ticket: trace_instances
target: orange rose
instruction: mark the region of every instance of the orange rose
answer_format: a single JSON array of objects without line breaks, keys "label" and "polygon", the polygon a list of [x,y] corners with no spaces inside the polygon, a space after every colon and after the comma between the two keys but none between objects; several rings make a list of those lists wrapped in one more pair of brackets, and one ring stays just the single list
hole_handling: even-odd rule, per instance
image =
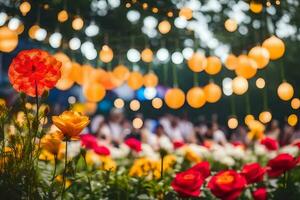
[{"label": "orange rose", "polygon": [[52,120],[55,126],[60,129],[64,136],[68,141],[70,139],[74,140],[78,140],[80,139],[79,135],[82,131],[89,123],[89,118],[86,116],[82,116],[80,113],[72,111],[64,111],[61,115],[52,117]]},{"label": "orange rose", "polygon": [[41,140],[41,147],[51,153],[57,155],[63,138],[63,134],[59,131],[56,132],[44,135]]}]

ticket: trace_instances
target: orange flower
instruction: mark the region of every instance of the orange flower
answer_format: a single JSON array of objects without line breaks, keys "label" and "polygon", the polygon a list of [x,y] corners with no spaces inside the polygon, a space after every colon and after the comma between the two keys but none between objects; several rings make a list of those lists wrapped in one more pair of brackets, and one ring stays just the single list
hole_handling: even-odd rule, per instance
[{"label": "orange flower", "polygon": [[46,91],[54,87],[57,82],[60,78],[61,74],[60,69],[62,63],[58,61],[47,52],[42,50],[36,49],[32,49],[30,50],[23,50],[15,57],[10,65],[8,72],[8,76],[13,88],[19,92],[23,92],[30,96],[35,97],[36,95],[36,87],[37,89],[37,95],[40,96]]},{"label": "orange flower", "polygon": [[80,139],[79,135],[84,128],[89,124],[89,119],[87,116],[83,116],[79,113],[74,111],[64,111],[61,115],[52,117],[52,120],[55,126],[61,130],[65,138],[65,139],[70,140],[68,139],[78,140]]},{"label": "orange flower", "polygon": [[42,139],[41,140],[41,147],[51,153],[57,155],[59,151],[59,148],[62,142],[63,136],[63,135],[60,131],[56,131],[56,132],[44,135]]}]

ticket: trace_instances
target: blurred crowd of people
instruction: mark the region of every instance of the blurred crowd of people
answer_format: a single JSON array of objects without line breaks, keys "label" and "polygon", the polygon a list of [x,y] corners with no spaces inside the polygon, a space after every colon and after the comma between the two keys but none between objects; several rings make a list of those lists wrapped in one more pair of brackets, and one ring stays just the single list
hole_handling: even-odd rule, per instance
[{"label": "blurred crowd of people", "polygon": [[[132,120],[128,119],[120,109],[113,109],[107,118],[101,115],[96,115],[91,119],[91,123],[87,132],[95,134],[99,140],[107,145],[113,145],[117,146],[127,139],[132,137],[150,145],[155,149],[160,148],[160,144],[165,143],[172,143],[176,142],[183,143],[188,143],[203,144],[206,142],[214,142],[223,145],[228,142],[235,143],[241,143],[246,145],[250,142],[247,136],[248,132],[247,126],[243,124],[239,125],[236,129],[232,130],[225,126],[220,125],[218,122],[217,115],[213,115],[211,120],[209,121],[204,118],[200,118],[194,122],[190,120],[188,115],[178,116],[166,114],[157,119],[145,119],[140,113]],[[265,135],[278,141],[280,145],[284,145],[292,143],[295,139],[300,139],[300,129],[295,127],[289,126],[287,123],[281,124],[274,118],[266,127]]]}]

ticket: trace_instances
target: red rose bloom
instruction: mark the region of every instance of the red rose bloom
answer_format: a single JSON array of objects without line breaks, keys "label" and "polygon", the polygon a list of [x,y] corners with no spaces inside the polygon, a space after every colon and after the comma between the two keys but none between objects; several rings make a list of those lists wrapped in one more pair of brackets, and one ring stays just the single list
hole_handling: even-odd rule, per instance
[{"label": "red rose bloom", "polygon": [[201,162],[195,165],[188,170],[193,170],[201,173],[202,177],[205,179],[210,176],[210,166],[209,162],[208,162],[204,161],[206,162]]},{"label": "red rose bloom", "polygon": [[141,143],[140,141],[134,138],[130,138],[125,140],[125,144],[129,146],[129,148],[137,152],[140,152],[142,150]]},{"label": "red rose bloom", "polygon": [[97,146],[97,141],[96,137],[90,134],[83,134],[85,135],[80,135],[81,145],[86,148],[91,149],[93,149],[94,146]]},{"label": "red rose bloom", "polygon": [[29,50],[24,50],[19,53],[13,60],[9,67],[8,74],[9,80],[15,90],[19,92],[23,92],[28,95],[34,97],[37,95],[40,96],[46,91],[54,87],[57,82],[60,78],[61,74],[60,70],[61,66],[61,62],[58,61],[47,52],[42,50],[36,49]]},{"label": "red rose bloom", "polygon": [[186,144],[182,141],[174,141],[173,144],[174,149],[177,149],[184,146]]},{"label": "red rose bloom", "polygon": [[268,150],[278,150],[278,145],[279,147],[277,140],[272,139],[272,138],[267,137],[263,139],[262,139],[260,143],[265,146]]},{"label": "red rose bloom", "polygon": [[104,155],[105,156],[110,155],[110,151],[107,147],[103,146],[99,146],[97,145],[93,147],[94,152],[98,154],[99,155]]},{"label": "red rose bloom", "polygon": [[188,170],[183,172],[177,173],[175,177],[171,183],[172,188],[182,197],[198,197],[200,194],[200,188],[204,181],[204,179],[201,174],[201,173],[194,170]]},{"label": "red rose bloom", "polygon": [[245,178],[247,182],[247,184],[255,183],[257,182],[261,182],[263,179],[264,175],[266,171],[266,169],[261,167],[258,163],[254,163],[250,164],[247,164],[243,166],[241,173]]},{"label": "red rose bloom", "polygon": [[238,198],[243,191],[246,186],[246,181],[244,177],[235,171],[233,170],[228,170],[226,171],[221,171],[219,172],[211,178],[208,184],[208,187],[215,196],[223,200],[234,200],[238,199]]},{"label": "red rose bloom", "polygon": [[285,172],[292,169],[296,166],[299,161],[300,160],[296,159],[289,154],[285,153],[281,154],[270,160],[269,161],[267,165],[269,167],[267,173],[268,171],[268,176],[273,178],[277,177],[281,175]]},{"label": "red rose bloom", "polygon": [[267,200],[267,192],[266,188],[260,188],[256,189],[253,193],[252,191],[252,195],[254,199],[255,200]]}]

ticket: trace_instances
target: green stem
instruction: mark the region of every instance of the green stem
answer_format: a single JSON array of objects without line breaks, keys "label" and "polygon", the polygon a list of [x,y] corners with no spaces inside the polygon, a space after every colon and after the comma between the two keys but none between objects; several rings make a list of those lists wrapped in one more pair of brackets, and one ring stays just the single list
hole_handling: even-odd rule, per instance
[{"label": "green stem", "polygon": [[67,155],[68,151],[67,148],[68,140],[66,140],[65,143],[66,147],[65,148],[65,164],[63,174],[63,184],[61,198],[62,200],[65,192],[65,181],[66,177],[67,165]]}]

